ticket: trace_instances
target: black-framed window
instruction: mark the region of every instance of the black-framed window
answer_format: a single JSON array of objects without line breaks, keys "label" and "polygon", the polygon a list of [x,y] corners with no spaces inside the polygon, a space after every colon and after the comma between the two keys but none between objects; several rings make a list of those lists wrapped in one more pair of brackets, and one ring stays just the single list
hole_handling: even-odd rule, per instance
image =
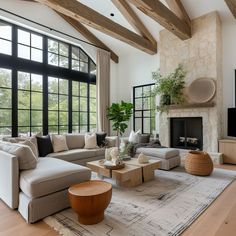
[{"label": "black-framed window", "polygon": [[12,26],[4,22],[1,22],[0,20],[0,53],[8,55],[12,55]]},{"label": "black-framed window", "polygon": [[[96,69],[96,65],[90,57],[79,47],[53,38],[13,24],[0,20],[0,39],[9,43],[9,49],[3,49],[0,41],[0,124],[0,135],[10,135],[14,136],[23,135],[29,135],[41,131],[45,134],[50,132],[55,133],[62,133],[75,131],[86,132],[95,127],[96,123],[93,118],[96,111],[93,106],[95,98],[94,93],[90,99],[90,90],[96,87],[96,76],[94,72]],[[77,97],[73,93],[73,83],[77,83],[79,87],[79,95],[77,96],[79,107],[79,118],[76,124],[78,128],[74,130],[73,117],[73,97]],[[72,60],[78,60],[79,64],[78,70],[72,69]],[[76,49],[79,53],[77,58],[72,57],[72,48]]]},{"label": "black-framed window", "polygon": [[31,135],[43,131],[43,76],[38,74],[34,74],[20,71],[19,70],[17,75],[18,97],[18,133],[20,136],[25,135]]},{"label": "black-framed window", "polygon": [[48,38],[48,64],[65,68],[69,68],[69,44],[55,40],[50,38],[49,40]]},{"label": "black-framed window", "polygon": [[69,94],[68,85],[68,80],[52,77],[48,77],[48,125],[49,133],[67,133],[69,129],[68,113],[69,109],[69,101],[68,92]]},{"label": "black-framed window", "polygon": [[12,131],[12,71],[7,69],[0,68],[0,134],[5,135],[11,135]]},{"label": "black-framed window", "polygon": [[133,129],[137,131],[138,130],[140,129],[142,133],[145,133],[152,134],[155,129],[155,115],[156,111],[155,106],[156,102],[155,101],[155,97],[151,96],[151,92],[154,85],[155,84],[149,84],[145,85],[135,86],[133,88],[133,102],[134,106],[133,121]]},{"label": "black-framed window", "polygon": [[79,82],[73,81],[72,84],[72,118],[73,132],[82,132],[87,130],[88,128],[88,105],[87,101],[88,93],[88,84],[86,83]]},{"label": "black-framed window", "polygon": [[43,61],[43,38],[42,36],[31,32],[31,31],[20,29],[18,29],[17,32],[17,43],[18,41],[17,50],[18,48],[17,53],[18,57],[21,58],[38,62],[42,63]]}]

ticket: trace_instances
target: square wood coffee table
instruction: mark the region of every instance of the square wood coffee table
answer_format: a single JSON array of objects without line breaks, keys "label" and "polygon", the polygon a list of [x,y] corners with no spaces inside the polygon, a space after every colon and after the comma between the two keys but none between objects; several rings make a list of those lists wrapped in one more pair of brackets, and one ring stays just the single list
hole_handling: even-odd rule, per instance
[{"label": "square wood coffee table", "polygon": [[87,162],[87,167],[91,169],[92,171],[97,173],[100,176],[106,177],[114,179],[119,186],[128,187],[132,187],[137,186],[143,183],[151,180],[154,179],[155,173],[154,175],[155,170],[159,168],[161,163],[161,161],[151,160],[150,159],[148,163],[142,164],[138,163],[138,162],[137,158],[132,158],[131,160],[127,161],[125,161],[125,167],[121,169],[117,170],[111,170],[106,168],[97,161]]}]

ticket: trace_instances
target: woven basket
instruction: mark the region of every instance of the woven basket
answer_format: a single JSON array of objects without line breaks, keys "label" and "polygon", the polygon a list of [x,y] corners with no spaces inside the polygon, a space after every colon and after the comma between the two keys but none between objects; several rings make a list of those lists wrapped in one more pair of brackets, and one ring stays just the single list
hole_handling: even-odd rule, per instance
[{"label": "woven basket", "polygon": [[211,174],[213,170],[213,163],[208,153],[200,151],[190,151],[187,156],[186,160],[185,161],[185,169],[189,174],[203,176],[207,176]]}]

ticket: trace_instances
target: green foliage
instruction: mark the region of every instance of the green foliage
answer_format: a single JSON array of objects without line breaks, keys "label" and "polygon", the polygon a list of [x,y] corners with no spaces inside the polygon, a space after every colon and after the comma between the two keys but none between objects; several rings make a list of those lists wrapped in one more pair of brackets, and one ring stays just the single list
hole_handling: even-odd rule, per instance
[{"label": "green foliage", "polygon": [[161,71],[153,72],[152,76],[154,81],[155,81],[155,85],[151,93],[155,96],[158,95],[161,97],[160,105],[157,109],[161,112],[167,112],[168,110],[168,105],[173,104],[183,104],[184,102],[183,90],[185,86],[185,81],[186,73],[187,73],[184,69],[182,64],[180,64],[173,72],[165,76],[161,75],[160,72]]},{"label": "green foliage", "polygon": [[120,102],[122,103],[114,103],[108,108],[107,109],[107,118],[113,122],[113,126],[112,124],[113,130],[117,132],[117,135],[122,135],[125,131],[128,126],[126,123],[126,122],[130,120],[132,114],[133,104],[131,103],[127,103],[123,101]]}]

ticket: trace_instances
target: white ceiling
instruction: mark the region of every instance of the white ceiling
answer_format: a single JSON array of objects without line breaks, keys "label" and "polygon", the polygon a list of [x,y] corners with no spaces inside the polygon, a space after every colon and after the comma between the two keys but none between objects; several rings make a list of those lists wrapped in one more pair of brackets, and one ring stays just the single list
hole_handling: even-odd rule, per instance
[{"label": "white ceiling", "polygon": [[[235,21],[236,25],[236,21],[233,17],[226,4],[224,0],[182,0],[182,2],[191,19],[193,19],[202,15],[208,13],[212,11],[218,11],[223,22]],[[107,17],[125,27],[133,31],[134,31],[128,22],[110,0],[78,0],[82,3],[97,11],[103,15]],[[137,51],[138,50],[132,47],[127,44],[113,38],[94,29],[89,28],[92,32],[108,46],[119,55],[123,54]],[[155,38],[158,40],[159,31],[163,28],[156,22],[144,14],[134,7],[132,7]],[[114,13],[114,17],[110,16],[110,13]],[[166,4],[164,0],[160,0],[165,4]]]}]

